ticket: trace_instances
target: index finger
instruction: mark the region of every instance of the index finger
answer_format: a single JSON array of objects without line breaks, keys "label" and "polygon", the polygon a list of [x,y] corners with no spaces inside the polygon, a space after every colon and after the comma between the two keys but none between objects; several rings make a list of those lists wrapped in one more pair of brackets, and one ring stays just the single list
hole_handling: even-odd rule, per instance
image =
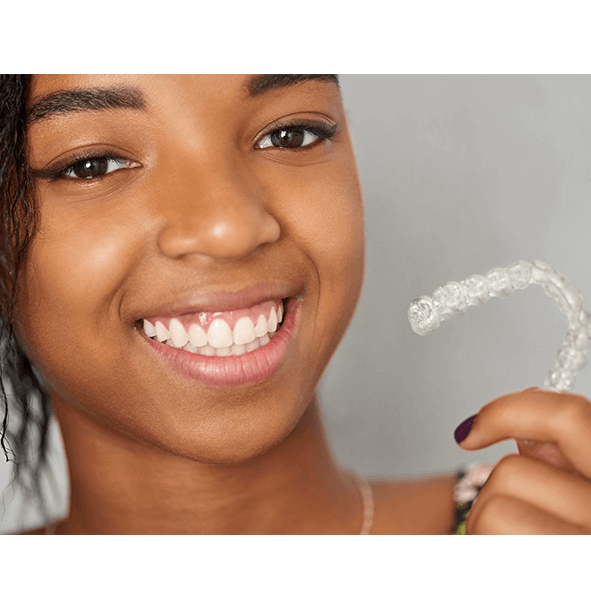
[{"label": "index finger", "polygon": [[538,388],[531,388],[521,392],[504,395],[488,403],[478,412],[468,435],[459,445],[465,450],[478,450],[507,439],[555,443],[562,455],[572,467],[585,476],[591,478],[591,402],[582,395],[545,391]]}]

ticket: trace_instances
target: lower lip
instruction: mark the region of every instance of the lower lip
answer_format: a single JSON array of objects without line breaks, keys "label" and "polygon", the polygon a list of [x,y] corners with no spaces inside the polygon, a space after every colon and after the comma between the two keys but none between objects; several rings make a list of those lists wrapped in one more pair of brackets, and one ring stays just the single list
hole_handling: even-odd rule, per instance
[{"label": "lower lip", "polygon": [[269,343],[250,352],[237,356],[233,355],[222,357],[201,355],[169,346],[147,337],[143,332],[139,331],[140,334],[154,350],[177,373],[208,386],[233,386],[264,381],[274,375],[280,367],[286,353],[290,339],[294,336],[298,319],[299,303],[295,298],[288,302],[282,324]]}]

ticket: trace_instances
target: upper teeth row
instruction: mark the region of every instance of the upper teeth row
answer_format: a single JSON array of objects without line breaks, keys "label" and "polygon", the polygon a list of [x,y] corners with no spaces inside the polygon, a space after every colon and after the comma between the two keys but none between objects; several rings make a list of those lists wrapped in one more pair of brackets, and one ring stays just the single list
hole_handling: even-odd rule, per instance
[{"label": "upper teeth row", "polygon": [[261,313],[256,324],[247,316],[241,318],[236,322],[233,332],[227,322],[221,318],[214,318],[209,327],[207,333],[199,324],[192,324],[187,332],[181,322],[175,318],[171,318],[168,329],[162,322],[158,321],[153,325],[147,320],[143,320],[143,327],[145,334],[149,337],[154,337],[161,342],[172,341],[172,347],[182,348],[188,343],[198,348],[208,345],[216,349],[230,347],[234,345],[245,345],[272,332],[276,331],[283,318],[283,303],[277,308],[273,304],[268,319]]}]

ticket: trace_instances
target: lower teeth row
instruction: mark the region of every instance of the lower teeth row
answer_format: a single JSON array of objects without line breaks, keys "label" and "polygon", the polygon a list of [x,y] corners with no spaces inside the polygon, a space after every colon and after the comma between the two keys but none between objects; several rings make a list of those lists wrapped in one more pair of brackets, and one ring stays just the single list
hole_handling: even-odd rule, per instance
[{"label": "lower teeth row", "polygon": [[[269,332],[263,336],[254,340],[251,342],[244,345],[237,345],[233,344],[232,346],[223,348],[215,348],[210,345],[208,345],[201,347],[196,347],[189,342],[179,350],[185,350],[194,353],[207,356],[214,356],[223,357],[232,355],[237,356],[252,351],[269,343],[275,334],[277,332]],[[163,343],[174,348],[175,348],[172,340],[170,339]]]}]

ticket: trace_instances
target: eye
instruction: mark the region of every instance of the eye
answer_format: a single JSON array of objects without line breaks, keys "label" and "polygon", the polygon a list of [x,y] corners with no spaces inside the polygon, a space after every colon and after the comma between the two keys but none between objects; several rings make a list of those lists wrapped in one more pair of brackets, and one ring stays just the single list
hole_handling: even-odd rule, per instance
[{"label": "eye", "polygon": [[336,132],[337,125],[331,126],[318,123],[311,125],[302,124],[296,125],[284,125],[279,127],[267,134],[256,144],[255,148],[260,149],[272,148],[287,149],[295,149],[310,148],[316,144],[325,140],[332,140]]},{"label": "eye", "polygon": [[112,173],[120,169],[130,169],[142,166],[139,163],[126,159],[107,154],[98,154],[96,155],[75,155],[65,162],[60,163],[55,166],[33,171],[35,177],[53,182],[63,179],[74,181],[84,181],[102,177]]},{"label": "eye", "polygon": [[56,177],[66,177],[76,179],[90,179],[103,176],[111,173],[117,170],[127,168],[131,168],[137,165],[128,160],[105,156],[88,158],[79,160],[57,173]]}]

